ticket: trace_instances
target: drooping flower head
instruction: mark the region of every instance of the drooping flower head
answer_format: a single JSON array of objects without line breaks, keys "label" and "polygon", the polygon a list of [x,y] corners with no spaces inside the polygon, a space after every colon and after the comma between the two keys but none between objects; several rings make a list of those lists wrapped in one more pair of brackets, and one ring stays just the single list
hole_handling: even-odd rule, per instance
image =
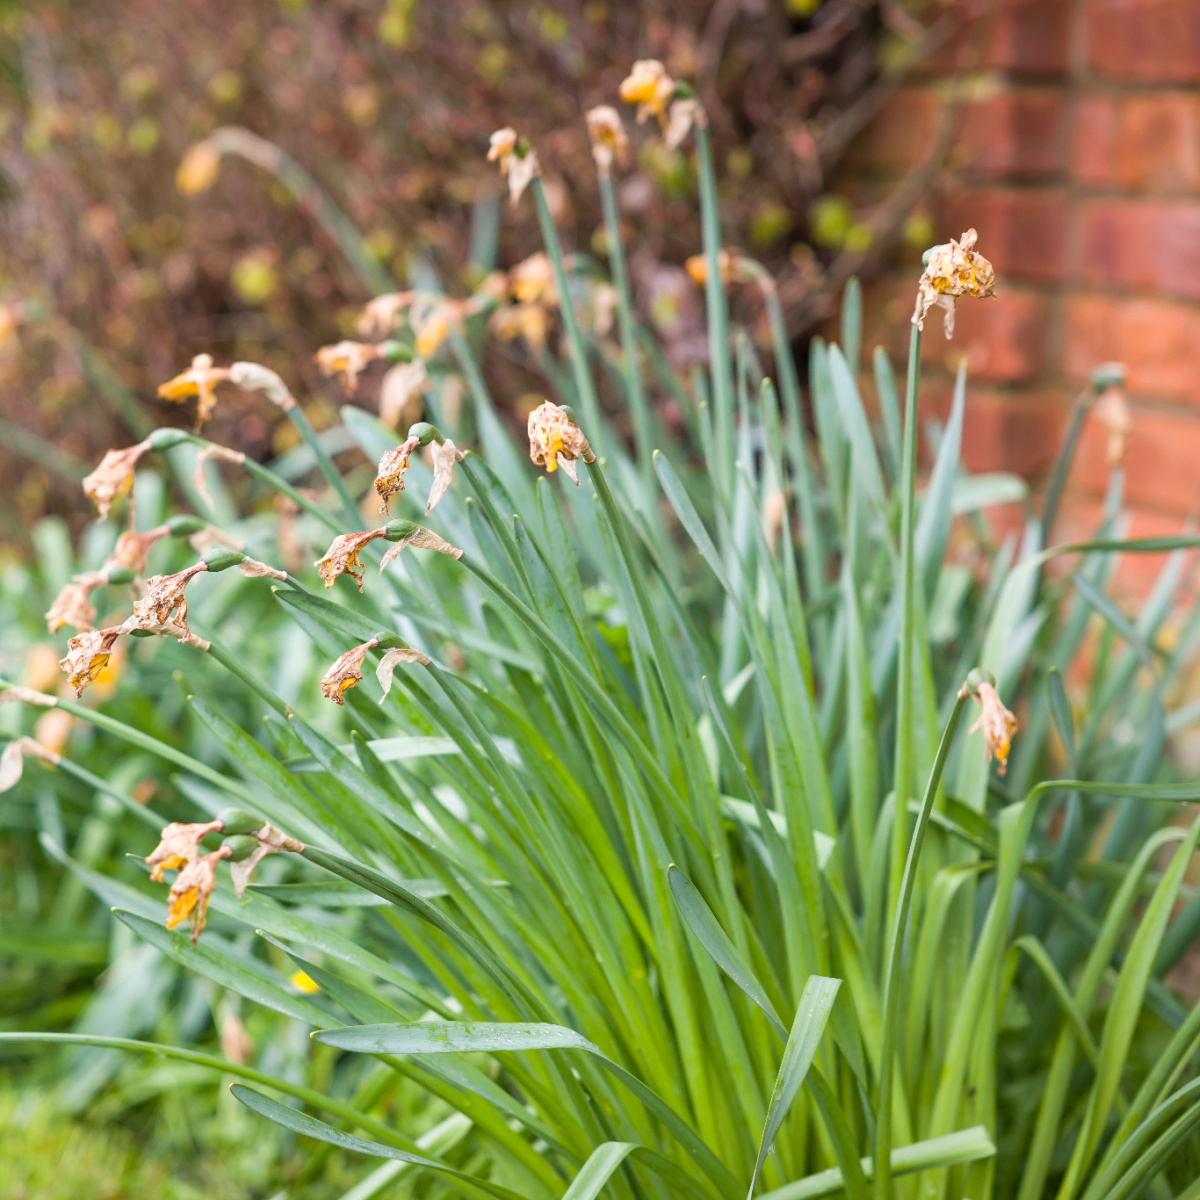
[{"label": "drooping flower head", "polygon": [[608,175],[614,162],[624,167],[628,159],[628,137],[617,110],[610,105],[600,105],[589,110],[586,114],[586,123],[594,160],[601,175]]},{"label": "drooping flower head", "polygon": [[578,487],[577,469],[573,464],[580,458],[589,463],[594,461],[594,456],[583,433],[573,421],[568,411],[550,401],[546,401],[530,413],[527,425],[531,460],[551,473],[561,466]]},{"label": "drooping flower head", "polygon": [[196,427],[200,426],[210,417],[216,402],[215,385],[220,382],[231,378],[229,368],[214,368],[212,356],[203,352],[193,358],[190,368],[159,386],[157,393],[160,398],[178,402],[195,395],[198,399]]},{"label": "drooping flower head", "polygon": [[212,853],[196,858],[182,867],[170,889],[168,914],[166,920],[166,928],[170,930],[189,918],[192,929],[191,941],[196,943],[205,925],[208,904],[216,885],[216,866],[221,860],[230,856],[231,852],[228,846],[223,845]]},{"label": "drooping flower head", "polygon": [[320,682],[322,694],[327,699],[332,700],[340,706],[344,705],[344,693],[363,679],[362,666],[367,651],[378,645],[378,639],[373,638],[367,642],[354,647],[337,658]]},{"label": "drooping flower head", "polygon": [[134,480],[134,469],[139,458],[152,447],[148,440],[121,450],[111,449],[107,451],[99,464],[82,482],[83,491],[96,505],[101,519],[107,518],[112,505],[131,491]]},{"label": "drooping flower head", "polygon": [[75,635],[68,641],[68,653],[59,663],[60,669],[67,673],[69,682],[76,690],[76,696],[81,697],[85,689],[94,682],[109,664],[114,644],[122,631],[121,626],[107,629],[86,631]]},{"label": "drooping flower head", "polygon": [[60,590],[45,616],[49,632],[53,633],[68,625],[79,631],[86,631],[91,629],[96,616],[96,610],[89,600],[90,591],[108,581],[105,572],[88,572],[77,576]]},{"label": "drooping flower head", "polygon": [[629,75],[621,84],[619,90],[620,98],[626,103],[638,105],[637,120],[640,125],[650,116],[656,117],[662,123],[668,105],[676,94],[677,84],[660,61],[655,59],[645,59],[634,62]]},{"label": "drooping flower head", "polygon": [[502,176],[508,179],[511,203],[516,204],[526,188],[540,172],[540,165],[535,151],[509,127],[495,132],[491,135],[487,160],[498,163]]},{"label": "drooping flower head", "polygon": [[[427,391],[430,385],[424,362],[419,357],[410,362],[396,364],[387,371],[381,383],[379,403],[381,423],[393,428],[400,423],[413,398]],[[410,415],[410,421],[416,417]]]},{"label": "drooping flower head", "polygon": [[347,395],[356,391],[358,376],[369,363],[386,355],[385,344],[371,344],[344,340],[335,344],[321,347],[314,357],[322,374],[328,376],[339,375]]},{"label": "drooping flower head", "polygon": [[243,895],[251,874],[258,863],[268,855],[285,852],[301,853],[305,848],[304,844],[273,825],[266,822],[263,826],[253,831],[252,836],[257,842],[250,854],[243,858],[234,856],[230,863],[230,873],[236,896],[240,901]]},{"label": "drooping flower head", "polygon": [[[146,594],[134,603],[133,614],[126,623],[130,630],[134,628],[155,631],[160,627],[172,623],[185,639],[191,635],[187,623],[187,602],[185,590],[191,579],[197,574],[208,570],[207,563],[201,562],[180,572],[170,575],[157,575],[148,580]],[[176,612],[175,622],[171,622],[171,613]]]},{"label": "drooping flower head", "polygon": [[377,679],[382,689],[384,699],[389,694],[396,666],[403,662],[416,663],[423,665],[429,665],[431,661],[428,656],[413,648],[405,647],[388,650],[382,657],[376,672]]},{"label": "drooping flower head", "polygon": [[995,758],[999,765],[998,771],[1002,777],[1006,771],[1007,759],[1011,746],[1011,739],[1018,729],[1018,724],[1013,713],[1005,707],[992,684],[986,680],[980,682],[976,689],[976,697],[982,706],[978,720],[969,728],[968,733],[982,731],[985,741],[985,755],[988,762]]},{"label": "drooping flower head", "polygon": [[385,536],[386,526],[375,529],[340,535],[333,540],[325,556],[314,564],[328,589],[341,574],[350,574],[361,593],[362,589],[363,566],[358,556],[363,548],[373,540]]},{"label": "drooping flower head", "polygon": [[199,844],[209,833],[223,830],[223,823],[220,819],[205,823],[170,823],[161,830],[159,843],[145,860],[151,868],[151,880],[161,884],[163,871],[178,869],[195,860],[199,855]]},{"label": "drooping flower head", "polygon": [[386,452],[379,460],[374,486],[381,499],[380,513],[388,515],[390,499],[404,489],[404,474],[410,466],[410,455],[420,442],[420,438],[411,436],[400,445]]},{"label": "drooping flower head", "polygon": [[1095,369],[1092,376],[1093,386],[1100,390],[1093,412],[1107,429],[1106,459],[1109,466],[1118,466],[1124,462],[1127,439],[1133,428],[1134,422],[1123,388],[1126,372],[1124,363],[1103,363]]},{"label": "drooping flower head", "polygon": [[113,551],[103,565],[103,570],[124,569],[131,571],[135,575],[141,575],[145,569],[148,552],[153,543],[171,531],[165,523],[141,534],[127,529],[119,535]]},{"label": "drooping flower head", "polygon": [[383,337],[393,332],[398,326],[404,312],[413,301],[415,293],[411,291],[391,293],[376,297],[365,305],[358,318],[356,328],[361,337]]},{"label": "drooping flower head", "polygon": [[930,309],[937,304],[945,310],[944,324],[945,334],[948,339],[954,334],[955,297],[966,296],[986,298],[994,295],[995,273],[991,263],[974,249],[977,239],[976,230],[968,229],[959,241],[951,240],[947,243],[933,247],[927,254],[927,262],[918,286],[918,296],[912,322],[923,330],[924,320]]},{"label": "drooping flower head", "polygon": [[453,479],[453,470],[456,463],[465,457],[448,437],[439,443],[435,438],[430,444],[433,469],[433,479],[425,513],[427,517],[444,496]]},{"label": "drooping flower head", "polygon": [[381,573],[393,559],[397,558],[407,546],[433,550],[461,560],[462,551],[432,531],[411,521],[393,521],[389,527],[393,542],[383,556],[379,569]]}]

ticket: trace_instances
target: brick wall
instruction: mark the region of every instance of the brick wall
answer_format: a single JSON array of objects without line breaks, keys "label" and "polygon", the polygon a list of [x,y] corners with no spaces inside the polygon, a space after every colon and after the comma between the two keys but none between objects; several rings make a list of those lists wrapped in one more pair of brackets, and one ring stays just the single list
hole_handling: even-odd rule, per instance
[{"label": "brick wall", "polygon": [[[965,353],[971,380],[964,458],[975,470],[1014,469],[1038,482],[1053,459],[1071,403],[1097,363],[1113,359],[1125,362],[1135,425],[1128,444],[1126,496],[1135,535],[1178,531],[1200,492],[1200,0],[999,0],[999,7],[897,94],[852,150],[846,185],[865,197],[878,196],[932,148],[950,72],[957,67],[963,101],[949,177],[929,208],[938,242],[973,225],[999,276],[996,301],[963,303],[954,341],[944,342],[937,317],[927,324],[923,356],[932,372],[927,397],[933,408],[947,403],[950,367]],[[1085,533],[1096,515],[1108,475],[1104,431],[1088,420],[1058,536]],[[901,272],[867,288],[868,335],[903,357],[913,296],[912,262]],[[1146,560],[1125,567],[1125,583],[1139,588],[1158,565]]]}]

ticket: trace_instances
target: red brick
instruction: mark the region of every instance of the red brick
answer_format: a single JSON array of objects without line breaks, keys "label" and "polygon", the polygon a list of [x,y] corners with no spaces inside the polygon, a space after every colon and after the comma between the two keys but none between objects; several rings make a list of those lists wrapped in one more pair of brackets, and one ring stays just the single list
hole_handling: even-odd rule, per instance
[{"label": "red brick", "polygon": [[927,324],[922,346],[922,363],[944,365],[953,371],[965,353],[969,380],[1027,384],[1037,376],[1043,364],[1047,306],[1045,299],[1029,290],[1002,287],[994,298],[983,301],[967,299],[957,303],[955,336],[949,341],[942,335],[941,311],[935,311]]},{"label": "red brick", "polygon": [[[1135,407],[1133,428],[1127,444],[1125,494],[1129,504],[1181,517],[1192,508],[1200,479],[1196,466],[1200,459],[1200,419],[1189,413],[1157,412]],[[1104,492],[1110,472],[1105,455],[1107,432],[1098,420],[1090,417],[1085,424],[1072,474],[1072,483],[1096,496]]]},{"label": "red brick", "polygon": [[1195,348],[1200,345],[1200,308],[1163,299],[1120,298],[1098,295],[1076,295],[1067,300],[1066,347],[1066,372],[1072,378],[1085,383],[1098,362],[1114,360],[1124,362],[1129,370],[1127,387],[1130,393],[1157,399],[1184,400],[1200,406],[1200,372],[1196,369]]},{"label": "red brick", "polygon": [[1121,183],[1126,189],[1156,192],[1195,189],[1200,183],[1200,98],[1190,94],[1189,93],[1130,94],[1122,103],[1117,167]]},{"label": "red brick", "polygon": [[978,250],[991,260],[999,276],[1048,283],[1061,281],[1066,271],[1067,202],[1063,194],[1056,190],[965,190],[952,193],[945,198],[942,208],[942,234],[955,237],[968,228],[974,227],[979,233]]},{"label": "red brick", "polygon": [[983,67],[1027,75],[1063,75],[1067,72],[1071,11],[1070,0],[1002,0],[998,17],[984,55]]},{"label": "red brick", "polygon": [[984,389],[969,389],[964,426],[962,458],[972,472],[1010,471],[1028,478],[1039,478],[1050,468],[1061,444],[1068,409],[1065,396],[1055,392],[1034,393],[1026,392],[1011,396]]},{"label": "red brick", "polygon": [[[1200,202],[1174,202],[1130,200],[1089,200],[1080,205],[1082,259],[1080,265],[1080,276],[1087,284],[1156,291],[1188,299],[1200,299]],[[987,254],[987,244],[981,232],[981,249]]]},{"label": "red brick", "polygon": [[1064,143],[1063,99],[1059,92],[1044,88],[1003,88],[997,94],[966,106],[954,154],[964,159],[967,170],[976,177],[1028,180],[1044,179],[1056,175],[1062,166]]},{"label": "red brick", "polygon": [[1116,183],[1116,163],[1119,120],[1117,106],[1112,98],[1104,96],[1085,96],[1078,100],[1075,107],[1071,160],[1071,174],[1077,182],[1096,188],[1110,187]]},{"label": "red brick", "polygon": [[914,88],[899,89],[878,115],[848,149],[844,163],[852,169],[895,173],[903,171],[925,159],[933,149],[941,102],[934,88]]},{"label": "red brick", "polygon": [[1192,0],[1088,0],[1084,14],[1087,61],[1095,72],[1109,77],[1160,84],[1200,82],[1200,7]]}]

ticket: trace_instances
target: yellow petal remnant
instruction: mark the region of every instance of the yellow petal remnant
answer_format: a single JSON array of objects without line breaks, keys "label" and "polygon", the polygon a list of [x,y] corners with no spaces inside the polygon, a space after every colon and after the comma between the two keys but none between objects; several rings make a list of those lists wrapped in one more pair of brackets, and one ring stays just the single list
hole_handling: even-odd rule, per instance
[{"label": "yellow petal remnant", "polygon": [[402,316],[414,299],[415,292],[407,291],[381,295],[368,302],[361,311],[356,326],[359,335],[365,338],[376,337],[384,337],[390,334],[399,326]]},{"label": "yellow petal remnant", "polygon": [[379,460],[374,486],[382,501],[380,508],[381,514],[388,514],[390,499],[404,489],[404,474],[410,466],[409,458],[412,452],[419,444],[420,438],[410,437],[400,445],[386,452]]},{"label": "yellow petal remnant", "polygon": [[434,308],[425,316],[416,332],[415,348],[418,355],[423,359],[432,358],[450,333],[450,323],[448,315],[444,307],[439,306]]},{"label": "yellow petal remnant", "polygon": [[502,341],[512,341],[520,337],[532,351],[539,352],[544,350],[547,342],[548,320],[546,310],[540,303],[519,303],[495,310],[489,321],[489,328]]},{"label": "yellow petal remnant", "polygon": [[195,395],[198,399],[196,424],[197,428],[208,420],[216,403],[215,385],[230,378],[229,368],[214,368],[212,356],[202,352],[193,358],[190,368],[159,386],[157,393],[160,398],[178,402]]},{"label": "yellow petal remnant", "polygon": [[67,654],[58,665],[68,676],[69,682],[76,690],[76,696],[81,697],[84,691],[101,673],[108,665],[115,642],[122,631],[119,626],[107,629],[86,631],[73,636],[69,641]]},{"label": "yellow petal remnant", "polygon": [[530,413],[527,425],[531,459],[535,465],[544,466],[549,474],[561,466],[578,486],[577,470],[573,464],[581,457],[587,463],[593,462],[595,457],[579,427],[573,423],[565,410],[547,400]]},{"label": "yellow petal remnant", "polygon": [[101,519],[107,518],[112,505],[131,491],[134,480],[134,469],[141,456],[151,448],[150,441],[144,441],[121,450],[111,449],[107,451],[99,464],[82,482],[83,491],[96,505]]},{"label": "yellow petal remnant", "polygon": [[53,633],[68,625],[79,631],[91,630],[97,611],[89,599],[90,590],[107,582],[107,576],[102,572],[89,572],[74,577],[73,581],[62,588],[45,615],[49,632]]},{"label": "yellow petal remnant", "polygon": [[1012,737],[1018,731],[1018,724],[1013,713],[1005,707],[991,683],[984,681],[978,684],[976,695],[981,705],[980,716],[967,733],[982,731],[985,739],[985,755],[988,762],[995,758],[999,765],[999,775],[1004,776]]},{"label": "yellow petal remnant", "polygon": [[491,135],[487,161],[498,163],[502,176],[508,179],[511,203],[516,204],[533,178],[540,174],[540,166],[536,153],[509,127],[495,132]]},{"label": "yellow petal remnant", "polygon": [[344,693],[363,679],[362,664],[368,650],[378,645],[378,639],[374,639],[354,647],[339,657],[331,666],[320,682],[320,686],[324,697],[335,702],[340,706],[344,705]]},{"label": "yellow petal remnant", "polygon": [[219,172],[221,154],[206,140],[194,144],[187,150],[176,172],[176,185],[179,192],[184,195],[194,195],[209,189],[215,182]]},{"label": "yellow petal remnant", "polygon": [[1134,421],[1122,385],[1116,381],[1118,373],[1123,379],[1124,369],[1122,364],[1104,364],[1097,373],[1109,368],[1112,378],[1104,386],[1094,408],[1095,416],[1107,427],[1108,437],[1106,451],[1106,459],[1109,466],[1118,466],[1124,462],[1128,436],[1133,429]]},{"label": "yellow petal remnant", "polygon": [[925,316],[935,304],[945,309],[944,328],[947,340],[954,335],[955,297],[966,296],[988,298],[994,295],[995,273],[991,263],[974,249],[977,239],[976,230],[968,229],[959,240],[936,246],[928,252],[927,263],[919,282],[917,300],[912,322],[923,331]]},{"label": "yellow petal remnant", "polygon": [[372,541],[385,535],[386,527],[340,535],[333,540],[325,556],[314,564],[328,589],[341,574],[349,574],[362,592],[363,567],[359,555],[363,548]]},{"label": "yellow petal remnant", "polygon": [[629,76],[620,84],[619,97],[626,103],[638,105],[637,121],[640,125],[650,116],[656,116],[661,122],[668,105],[675,95],[677,86],[676,81],[670,77],[662,63],[654,58],[634,62]]},{"label": "yellow petal remnant", "polygon": [[180,870],[170,890],[166,928],[170,931],[186,919],[190,919],[192,929],[191,942],[196,943],[205,925],[207,908],[216,884],[216,865],[231,854],[229,847],[224,845],[213,852],[193,860]]},{"label": "yellow petal remnant", "polygon": [[617,110],[610,105],[600,105],[589,110],[586,115],[586,123],[594,160],[601,175],[609,175],[614,161],[623,167],[628,161],[628,138]]},{"label": "yellow petal remnant", "polygon": [[326,376],[339,375],[346,393],[351,395],[355,392],[359,375],[369,363],[383,356],[385,352],[382,345],[344,340],[338,343],[320,348],[314,358],[321,372]]},{"label": "yellow petal remnant", "polygon": [[208,569],[207,564],[202,562],[175,574],[155,576],[148,580],[146,594],[134,603],[133,614],[126,623],[126,632],[134,628],[153,631],[169,623],[172,611],[177,613],[173,624],[179,630],[183,638],[191,637],[187,622],[187,602],[185,590],[189,582],[195,575]]},{"label": "yellow petal remnant", "polygon": [[179,869],[199,856],[199,844],[208,833],[220,831],[223,827],[222,821],[215,820],[207,823],[170,823],[161,830],[159,844],[145,860],[151,868],[151,880],[161,884],[163,870]]},{"label": "yellow petal remnant", "polygon": [[545,251],[538,251],[513,267],[509,274],[509,287],[514,298],[521,303],[539,302],[551,306],[557,305],[557,294],[553,264]]},{"label": "yellow petal remnant", "polygon": [[426,517],[432,511],[444,496],[453,479],[453,469],[456,463],[464,458],[463,453],[459,451],[451,440],[447,438],[440,444],[435,441],[430,444],[434,474],[425,512]]}]

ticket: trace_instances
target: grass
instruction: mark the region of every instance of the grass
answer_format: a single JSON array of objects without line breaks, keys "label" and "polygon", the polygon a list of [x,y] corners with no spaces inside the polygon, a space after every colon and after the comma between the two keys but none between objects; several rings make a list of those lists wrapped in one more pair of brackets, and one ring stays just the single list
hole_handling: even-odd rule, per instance
[{"label": "grass", "polygon": [[[599,453],[575,490],[559,472],[538,478],[502,426],[476,360],[483,321],[469,317],[429,362],[430,374],[468,380],[474,426],[450,427],[434,393],[428,415],[470,451],[432,518],[420,512],[430,475],[416,459],[397,509],[462,550],[460,558],[410,548],[360,595],[345,578],[319,590],[310,574],[244,582],[293,620],[324,664],[360,645],[368,663],[399,644],[417,647],[430,661],[400,665],[385,697],[367,672],[335,708],[314,686],[277,694],[278,645],[231,651],[236,603],[209,621],[198,599],[190,618],[212,649],[169,647],[185,678],[188,716],[204,734],[195,753],[103,709],[61,698],[57,707],[155,760],[176,782],[171,815],[196,819],[243,808],[308,843],[302,853],[274,855],[240,901],[221,867],[210,927],[197,944],[162,927],[164,898],[132,864],[94,871],[51,837],[52,851],[164,965],[280,1016],[276,1037],[312,1032],[301,1074],[265,1050],[243,1068],[202,1051],[80,1029],[65,1038],[240,1077],[232,1093],[272,1130],[417,1169],[420,1186],[499,1200],[683,1195],[728,1200],[744,1195],[1098,1200],[1195,1195],[1200,1097],[1189,1082],[1200,1022],[1161,982],[1200,928],[1200,907],[1184,886],[1200,826],[1179,803],[1200,799],[1200,785],[1171,777],[1163,707],[1196,647],[1200,617],[1189,611],[1170,651],[1159,645],[1195,537],[1127,541],[1118,536],[1122,473],[1114,471],[1104,523],[1089,543],[1043,549],[1043,523],[1030,503],[1022,539],[1005,543],[977,577],[946,558],[953,514],[986,531],[981,510],[1016,481],[969,479],[959,459],[966,408],[963,370],[924,493],[917,495],[920,333],[914,329],[901,423],[891,364],[875,355],[883,425],[872,426],[859,391],[861,316],[858,288],[847,291],[840,346],[815,341],[809,363],[814,439],[802,418],[795,368],[767,287],[780,395],[745,337],[729,342],[713,167],[703,127],[697,131],[712,379],[695,381],[688,439],[648,438],[644,413],[632,456],[605,416],[592,372],[600,364],[627,387],[639,355],[625,291],[620,347],[607,347],[577,321],[571,298],[587,281],[568,272],[539,182],[532,186],[556,280],[569,372],[556,371],[560,398]],[[366,476],[343,476],[313,439],[326,490],[314,497],[246,464],[334,534],[355,532]],[[1007,775],[1000,776],[960,720],[988,679],[1022,720]],[[1167,554],[1158,586],[1132,619],[1104,591],[1119,553]],[[421,1145],[394,1100],[407,1087],[461,1114],[453,1146]],[[344,425],[371,462],[395,447],[395,437],[361,409],[345,408]],[[1068,698],[1062,683],[1091,634],[1098,640],[1087,698]],[[615,205],[607,204],[615,279],[621,279]],[[203,438],[174,431],[155,435],[157,450]],[[0,1041],[20,1045],[51,1036],[13,1030]],[[1108,875],[1086,868],[1095,845]],[[210,557],[212,575],[239,556]]]}]

